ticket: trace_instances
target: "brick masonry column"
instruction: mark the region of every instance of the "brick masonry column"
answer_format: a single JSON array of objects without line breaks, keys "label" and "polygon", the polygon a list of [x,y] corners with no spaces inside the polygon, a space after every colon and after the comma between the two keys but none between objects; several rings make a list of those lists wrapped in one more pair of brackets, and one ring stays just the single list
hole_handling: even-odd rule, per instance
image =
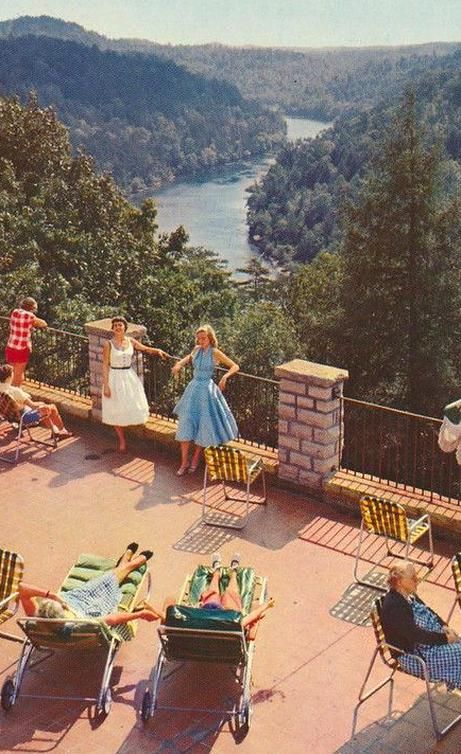
[{"label": "brick masonry column", "polygon": [[[89,358],[90,380],[90,394],[92,401],[92,418],[101,422],[102,410],[102,402],[101,404],[103,376],[102,375],[102,360],[103,346],[104,342],[112,337],[111,322],[111,318],[103,319],[86,323],[84,327],[89,339]],[[128,323],[127,335],[133,337],[138,340],[142,340],[146,333],[146,328],[142,325]],[[134,365],[142,381],[143,378],[141,367],[142,364],[141,360],[134,358]]]},{"label": "brick masonry column", "polygon": [[280,380],[279,403],[279,429],[278,442],[279,464],[279,479],[308,488],[317,493],[321,492],[324,484],[337,468],[342,434],[340,404],[344,382],[349,376],[346,370],[306,361],[300,359],[296,359],[275,368],[275,376]]}]

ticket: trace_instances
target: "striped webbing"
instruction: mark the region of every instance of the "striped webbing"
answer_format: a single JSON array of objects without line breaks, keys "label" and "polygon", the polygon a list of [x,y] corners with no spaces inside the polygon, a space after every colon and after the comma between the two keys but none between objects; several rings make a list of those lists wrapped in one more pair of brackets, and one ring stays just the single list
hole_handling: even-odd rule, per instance
[{"label": "striped webbing", "polygon": [[18,591],[19,584],[22,579],[23,573],[23,564],[22,559],[15,553],[9,552],[4,550],[0,550],[0,601],[7,598],[12,594]]},{"label": "striped webbing", "polygon": [[227,446],[207,447],[204,452],[209,476],[212,481],[220,480],[224,481],[247,482],[248,478],[248,464],[243,454],[237,449]]},{"label": "striped webbing", "polygon": [[11,396],[6,393],[0,393],[0,415],[4,417],[8,422],[15,422],[19,421],[20,415],[20,411],[17,403]]},{"label": "striped webbing", "polygon": [[461,554],[459,551],[453,558],[451,563],[453,575],[457,592],[458,598],[461,596]]},{"label": "striped webbing", "polygon": [[371,496],[364,495],[359,502],[363,521],[366,528],[370,533],[385,535],[397,540],[406,541],[408,537],[408,524],[406,515],[404,509],[399,505],[391,501]]}]

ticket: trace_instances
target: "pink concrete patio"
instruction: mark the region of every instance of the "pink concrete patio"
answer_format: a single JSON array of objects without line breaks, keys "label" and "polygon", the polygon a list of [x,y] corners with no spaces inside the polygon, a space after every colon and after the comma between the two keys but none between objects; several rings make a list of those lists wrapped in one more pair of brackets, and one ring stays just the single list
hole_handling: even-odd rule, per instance
[{"label": "pink concrete patio", "polygon": [[[393,721],[386,721],[386,693],[382,691],[361,709],[356,740],[351,739],[352,711],[374,644],[372,629],[358,624],[367,613],[370,597],[362,588],[352,587],[353,554],[358,521],[312,500],[270,487],[268,509],[254,506],[247,527],[240,532],[200,525],[201,475],[176,478],[176,460],[139,441],[126,456],[110,451],[112,437],[96,426],[75,423],[75,436],[61,443],[53,453],[27,448],[16,468],[0,463],[1,547],[21,552],[26,562],[26,580],[55,589],[80,552],[92,552],[110,556],[118,553],[132,539],[155,551],[151,568],[153,580],[152,601],[160,605],[166,595],[177,593],[186,575],[219,548],[227,560],[236,549],[244,562],[269,578],[269,592],[277,602],[260,627],[253,666],[253,716],[250,731],[243,741],[236,740],[229,720],[213,713],[160,711],[144,726],[137,712],[157,653],[156,624],[140,623],[137,637],[118,652],[112,680],[113,706],[107,720],[95,720],[92,708],[81,702],[20,699],[8,714],[0,710],[1,751],[67,754],[154,754],[161,752],[226,754],[233,751],[302,754],[401,753],[460,752],[461,725],[436,746],[421,682],[401,674],[397,677]],[[224,707],[238,697],[238,688],[226,666],[172,666],[162,687],[159,703]],[[92,695],[100,683],[102,655],[78,656],[66,664],[60,655],[38,665],[26,677],[23,691]],[[448,559],[457,546],[438,542],[436,567],[419,592],[445,616],[453,600]],[[14,671],[20,645],[1,640],[0,645],[0,684]],[[461,697],[439,693],[440,711],[444,718],[460,706]],[[455,626],[461,629],[461,617],[455,613]],[[12,620],[6,627],[19,632]]]}]

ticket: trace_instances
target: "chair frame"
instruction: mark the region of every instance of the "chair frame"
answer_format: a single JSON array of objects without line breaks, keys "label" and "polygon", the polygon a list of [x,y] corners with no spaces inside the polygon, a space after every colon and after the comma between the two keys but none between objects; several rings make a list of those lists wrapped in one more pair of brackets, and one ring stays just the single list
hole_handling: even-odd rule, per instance
[{"label": "chair frame", "polygon": [[259,499],[252,501],[256,504],[267,505],[267,493],[264,467],[262,459],[258,456],[251,458],[247,457],[240,449],[224,445],[217,448],[212,448],[209,450],[222,450],[228,454],[235,454],[243,461],[246,467],[246,480],[232,479],[230,473],[226,479],[218,478],[211,480],[221,484],[224,493],[225,501],[229,500],[239,502],[243,502],[242,498],[233,496],[228,493],[225,482],[237,484],[241,483],[245,484],[245,511],[243,516],[237,518],[242,520],[233,520],[229,517],[227,520],[219,521],[214,520],[208,513],[212,510],[216,510],[207,505],[207,498],[209,478],[209,472],[207,458],[208,447],[205,451],[205,466],[203,487],[202,510],[201,521],[207,525],[235,529],[243,529],[248,521],[250,509],[250,492],[251,484],[261,476],[263,489],[262,494]]},{"label": "chair frame", "polygon": [[456,592],[453,603],[448,614],[446,622],[448,624],[451,618],[457,603],[461,609],[461,552],[454,555],[451,561],[451,565],[453,578],[455,583],[455,588]]},{"label": "chair frame", "polygon": [[[434,564],[434,551],[431,520],[429,514],[424,514],[417,519],[410,519],[403,505],[399,503],[370,495],[365,495],[360,499],[360,503],[368,500],[374,503],[383,503],[394,508],[398,511],[405,517],[408,529],[406,539],[402,539],[389,533],[378,533],[370,532],[366,527],[363,515],[362,516],[358,545],[356,551],[353,574],[355,583],[370,587],[380,591],[387,591],[387,586],[382,586],[375,583],[370,579],[358,575],[358,569],[361,550],[365,534],[371,534],[385,538],[387,550],[387,556],[391,556],[397,558],[407,560],[413,563],[425,566],[430,571]],[[429,540],[429,559],[423,559],[410,557],[410,548],[427,532]],[[404,553],[398,553],[393,550],[390,544],[391,541],[399,542],[405,546]],[[412,536],[422,525],[426,530],[412,541]],[[378,563],[372,568],[372,572],[375,567],[381,565]]]},{"label": "chair frame", "polygon": [[[4,453],[0,455],[0,461],[12,464],[16,464],[20,453],[21,444],[26,444],[33,443],[45,447],[56,449],[57,445],[57,438],[54,432],[51,432],[51,438],[47,441],[38,439],[32,435],[31,430],[35,427],[41,427],[41,420],[30,423],[24,423],[27,416],[27,412],[19,412],[17,422],[18,426],[16,436],[14,440],[15,444],[8,456]],[[0,410],[0,419],[6,422],[14,431],[16,422],[12,421],[5,413]],[[27,433],[28,440],[24,440],[23,433]],[[16,403],[12,397],[11,403]]]},{"label": "chair frame", "polygon": [[[96,697],[61,696],[26,693],[20,696],[31,699],[48,699],[91,702],[96,704],[96,713],[107,716],[111,710],[112,698],[110,684],[115,658],[118,650],[125,639],[124,625],[109,627],[100,619],[76,618],[52,619],[29,617],[16,620],[26,637],[24,640],[16,671],[13,677],[5,680],[1,690],[1,705],[6,712],[15,704],[20,694],[21,685],[27,669],[48,658],[56,651],[68,651],[78,648],[78,638],[72,645],[71,640],[67,646],[57,639],[61,630],[70,634],[81,625],[86,626],[87,630],[83,638],[86,643],[85,648],[106,647],[107,653],[99,692]],[[140,582],[133,603],[147,580],[147,599],[149,599],[151,581],[150,572],[147,568]],[[42,641],[39,633],[47,628],[56,628],[56,638],[53,642],[53,636]],[[43,652],[43,657],[31,666],[31,661],[36,652]]]},{"label": "chair frame", "polygon": [[[18,587],[22,578],[24,567],[24,561],[21,555],[0,549],[0,565],[2,572],[5,566],[5,560],[8,560],[8,570],[7,577],[8,581],[13,582],[17,581]],[[19,606],[19,591],[15,590],[4,596],[0,601],[0,626],[15,615]],[[23,639],[19,636],[0,630],[0,637],[12,641],[22,643]],[[2,615],[11,603],[13,603],[13,607],[10,611],[10,615],[2,620]],[[10,563],[14,559],[13,568],[11,572]]]},{"label": "chair frame", "polygon": [[[170,627],[163,624],[157,628],[159,639],[159,647],[156,663],[150,675],[149,685],[143,696],[140,714],[143,721],[147,722],[157,710],[182,711],[204,711],[227,715],[234,720],[237,729],[246,733],[250,727],[252,710],[251,699],[251,681],[257,625],[246,629],[241,627],[239,631],[231,631]],[[159,690],[166,662],[202,662],[227,664],[235,667],[236,680],[241,685],[241,693],[239,703],[230,709],[194,707],[181,707],[158,704]],[[252,608],[265,603],[267,592],[267,581],[265,577],[257,576],[253,596]],[[188,599],[191,577],[187,576],[180,593],[178,604],[189,605]],[[234,644],[234,658],[221,658],[219,652],[223,642]],[[183,647],[190,639],[191,651],[174,652],[174,638],[186,639],[181,643]],[[214,653],[210,654],[210,646],[202,655],[192,646],[198,642],[212,643]]]},{"label": "chair frame", "polygon": [[[432,724],[436,740],[440,741],[461,719],[461,712],[452,721],[442,728],[438,721],[431,686],[436,686],[439,682],[431,681],[426,663],[423,658],[416,654],[406,652],[388,643],[385,638],[380,615],[383,596],[375,600],[371,615],[377,645],[374,651],[358,696],[358,702],[354,709],[352,731],[352,737],[355,737],[359,709],[363,703],[385,686],[389,684],[389,691],[387,717],[391,718],[393,697],[394,679],[397,670],[414,678],[420,677],[406,671],[399,664],[398,659],[394,658],[391,653],[410,655],[420,665],[421,671],[425,684]],[[367,692],[366,688],[378,655],[380,656],[383,662],[391,671],[387,677]]]}]

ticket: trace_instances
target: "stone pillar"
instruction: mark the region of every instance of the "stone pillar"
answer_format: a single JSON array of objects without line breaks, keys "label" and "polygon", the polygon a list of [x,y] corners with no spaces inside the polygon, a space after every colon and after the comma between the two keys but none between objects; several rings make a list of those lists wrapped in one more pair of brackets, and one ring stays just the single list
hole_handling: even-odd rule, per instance
[{"label": "stone pillar", "polygon": [[[104,342],[112,337],[111,322],[111,318],[103,319],[86,323],[84,327],[89,339],[90,394],[92,401],[92,418],[101,422],[101,407],[102,385],[103,381],[102,372],[102,360],[103,346]],[[142,340],[146,333],[146,328],[142,325],[128,323],[127,335],[133,337],[138,340]],[[142,378],[142,371],[138,360],[135,365],[141,380]]]},{"label": "stone pillar", "polygon": [[344,382],[349,376],[346,370],[306,361],[300,359],[296,359],[275,368],[275,375],[280,381],[279,404],[279,431],[278,442],[279,464],[279,479],[308,488],[317,493],[321,493],[324,484],[338,467],[341,440],[342,436],[340,402]]}]

